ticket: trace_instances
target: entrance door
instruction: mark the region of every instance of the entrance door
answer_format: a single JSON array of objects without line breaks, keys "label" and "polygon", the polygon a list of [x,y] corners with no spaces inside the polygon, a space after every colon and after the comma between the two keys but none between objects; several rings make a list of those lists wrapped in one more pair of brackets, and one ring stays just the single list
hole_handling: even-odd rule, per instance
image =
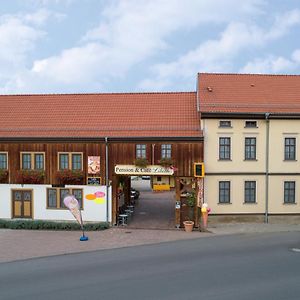
[{"label": "entrance door", "polygon": [[12,200],[13,214],[13,218],[32,218],[32,190],[12,190]]}]

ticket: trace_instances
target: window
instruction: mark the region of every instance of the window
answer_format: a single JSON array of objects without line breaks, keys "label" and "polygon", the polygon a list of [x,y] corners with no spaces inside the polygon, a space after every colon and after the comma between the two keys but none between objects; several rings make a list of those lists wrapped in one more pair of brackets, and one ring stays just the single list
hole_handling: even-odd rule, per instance
[{"label": "window", "polygon": [[80,170],[82,169],[81,160],[81,154],[72,154],[72,170]]},{"label": "window", "polygon": [[70,194],[69,189],[65,189],[63,188],[59,190],[59,207],[62,208],[66,208],[63,201],[65,197],[69,194]]},{"label": "window", "polygon": [[54,209],[67,209],[64,204],[63,201],[65,197],[69,194],[74,195],[75,197],[78,201],[80,208],[83,209],[83,190],[81,189],[76,189],[56,188],[48,188],[47,191],[47,208]]},{"label": "window", "polygon": [[295,160],[296,158],[296,154],[295,156],[296,150],[296,138],[285,138],[285,148],[284,153],[285,151],[285,155],[284,159],[287,160]]},{"label": "window", "polygon": [[69,152],[67,153],[58,153],[58,169],[61,170],[69,170],[67,169],[76,170],[82,170],[82,161],[83,153]]},{"label": "window", "polygon": [[219,122],[219,127],[228,127],[226,128],[231,127],[231,121],[226,121],[228,120],[225,121],[223,120]]},{"label": "window", "polygon": [[64,170],[69,169],[69,155],[67,154],[59,154],[59,168],[60,170]]},{"label": "window", "polygon": [[295,181],[285,181],[284,184],[284,203],[295,203]]},{"label": "window", "polygon": [[257,126],[257,121],[245,121],[245,127],[248,128],[256,128]]},{"label": "window", "polygon": [[136,158],[146,158],[146,145],[144,144],[137,144],[136,147]]},{"label": "window", "polygon": [[245,160],[255,160],[256,158],[256,138],[245,138]]},{"label": "window", "polygon": [[47,207],[50,208],[57,208],[57,189],[48,189],[47,192]]},{"label": "window", "polygon": [[171,158],[172,146],[171,144],[162,144],[161,147],[161,158]]},{"label": "window", "polygon": [[219,184],[219,203],[230,203],[230,181],[220,181]]},{"label": "window", "polygon": [[254,181],[245,181],[245,197],[244,199],[245,203],[255,203],[256,201],[256,182]]},{"label": "window", "polygon": [[161,182],[162,181],[162,177],[161,176],[157,176],[157,182]]},{"label": "window", "polygon": [[8,168],[8,166],[7,161],[8,161],[7,157],[7,153],[0,153],[0,169],[5,170],[9,169]]},{"label": "window", "polygon": [[40,152],[21,152],[21,169],[26,170],[33,170],[31,169],[38,170],[44,170],[45,168],[45,162],[44,158],[45,154]]},{"label": "window", "polygon": [[22,154],[22,169],[27,170],[27,169],[31,169],[31,154]]},{"label": "window", "polygon": [[230,154],[231,142],[231,138],[229,137],[220,137],[219,140],[219,159],[222,160],[230,160]]},{"label": "window", "polygon": [[37,170],[43,170],[44,168],[44,158],[43,154],[37,153],[34,154],[35,168]]}]

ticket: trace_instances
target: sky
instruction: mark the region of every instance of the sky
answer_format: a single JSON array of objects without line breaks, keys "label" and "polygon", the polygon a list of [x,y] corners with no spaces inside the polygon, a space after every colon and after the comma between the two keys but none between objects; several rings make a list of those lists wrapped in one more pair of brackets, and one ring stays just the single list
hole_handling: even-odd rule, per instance
[{"label": "sky", "polygon": [[132,92],[173,91],[196,91],[196,73],[209,72],[234,73],[300,74],[300,0],[294,0],[60,0],[0,0],[0,94],[71,93]]}]

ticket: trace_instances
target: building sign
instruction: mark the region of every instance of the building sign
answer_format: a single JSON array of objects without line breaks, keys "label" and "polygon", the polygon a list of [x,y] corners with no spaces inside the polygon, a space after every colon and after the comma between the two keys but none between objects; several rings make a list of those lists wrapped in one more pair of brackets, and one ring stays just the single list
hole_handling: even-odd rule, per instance
[{"label": "building sign", "polygon": [[101,185],[101,177],[87,177],[87,185]]},{"label": "building sign", "polygon": [[100,174],[100,156],[88,156],[88,174],[94,174],[92,175]]},{"label": "building sign", "polygon": [[159,165],[149,165],[146,167],[140,167],[133,165],[116,165],[115,168],[115,172],[116,174],[125,175],[172,175],[174,174],[174,170],[170,167],[166,167],[166,168]]}]

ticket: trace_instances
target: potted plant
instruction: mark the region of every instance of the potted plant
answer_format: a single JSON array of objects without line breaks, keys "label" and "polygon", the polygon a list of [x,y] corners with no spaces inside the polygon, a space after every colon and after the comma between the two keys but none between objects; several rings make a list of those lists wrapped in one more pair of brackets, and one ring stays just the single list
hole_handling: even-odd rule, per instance
[{"label": "potted plant", "polygon": [[193,222],[194,214],[194,208],[196,201],[196,196],[194,191],[190,192],[187,192],[186,195],[186,204],[188,207],[188,220],[187,220],[183,222],[185,229],[186,232],[192,232],[194,225],[194,220]]},{"label": "potted plant", "polygon": [[8,177],[8,170],[6,170],[0,169],[0,183],[7,183]]},{"label": "potted plant", "polygon": [[172,159],[170,158],[161,158],[163,159],[159,160],[159,164],[164,167],[167,168],[173,166],[174,163]]},{"label": "potted plant", "polygon": [[56,175],[57,181],[58,179],[59,184],[71,184],[78,185],[83,184],[83,182],[84,176],[83,171],[79,170],[59,170],[61,171],[57,171]]},{"label": "potted plant", "polygon": [[149,161],[145,158],[138,158],[134,160],[134,165],[137,165],[135,166],[143,168],[147,167],[148,164],[149,166]]},{"label": "potted plant", "polygon": [[17,181],[22,184],[40,184],[44,183],[45,173],[43,170],[19,170],[17,174]]}]

